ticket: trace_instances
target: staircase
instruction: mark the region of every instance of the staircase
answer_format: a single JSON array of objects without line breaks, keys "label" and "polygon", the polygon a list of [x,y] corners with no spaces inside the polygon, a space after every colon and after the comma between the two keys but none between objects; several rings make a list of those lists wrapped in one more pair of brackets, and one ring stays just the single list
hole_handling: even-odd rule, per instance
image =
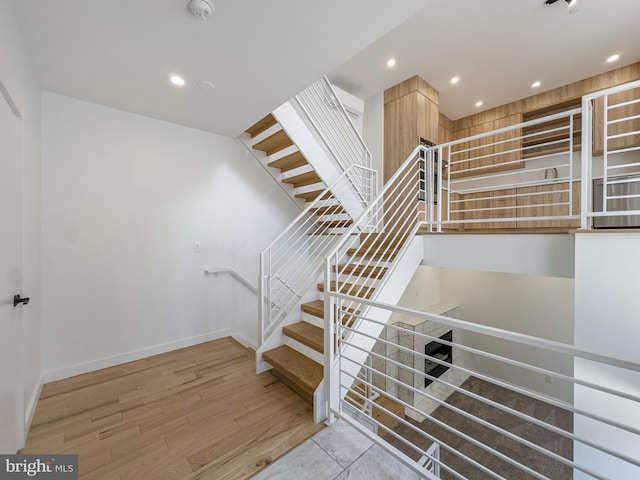
[{"label": "staircase", "polygon": [[[315,392],[323,379],[324,374],[322,360],[324,353],[324,330],[317,325],[324,325],[325,306],[322,293],[319,299],[303,303],[300,305],[303,320],[284,327],[285,344],[262,353],[263,358],[273,367],[272,373],[304,398],[313,403]],[[372,236],[362,235],[359,247],[348,250],[349,261],[339,266],[338,275],[343,279],[357,275],[357,280],[352,283],[340,283],[340,292],[360,298],[370,298],[374,295],[376,287],[384,278],[389,269],[385,266],[370,266],[369,263],[383,258],[385,262],[393,262],[399,251],[398,243],[406,239],[392,241],[384,236]],[[373,396],[372,401],[402,417],[404,416],[404,406],[385,397]],[[370,412],[376,419],[389,428],[393,428],[397,423],[395,419],[376,406]],[[351,402],[356,409],[364,411],[367,407],[365,399],[370,396],[367,389],[360,384],[360,395],[351,395]],[[342,324],[348,327],[353,326],[360,312],[349,309],[342,318]],[[313,351],[316,355],[309,356],[294,348],[300,344]],[[317,288],[320,293],[325,291],[325,283],[318,283]],[[331,286],[335,292],[336,281],[332,279]],[[379,433],[382,437],[387,432],[380,429]]]},{"label": "staircase", "polygon": [[[245,131],[251,140],[245,143],[252,149],[264,154],[264,162],[267,167],[279,170],[280,176],[275,179],[293,190],[287,192],[302,202],[310,203],[317,199],[321,193],[327,189],[327,185],[322,179],[281,125],[276,119],[273,114],[269,114]],[[318,216],[316,234],[334,234],[339,232],[352,224],[352,220],[341,205],[337,202],[332,202],[333,196],[328,194],[320,200],[326,200],[323,205],[311,210]]]},{"label": "staircase", "polygon": [[[333,358],[334,351],[362,331],[369,338],[377,338],[382,327],[366,325],[372,321],[360,318],[370,310],[367,305],[357,305],[356,300],[376,299],[387,302],[397,302],[422,258],[420,243],[413,241],[424,211],[424,180],[424,161],[417,157],[418,148],[385,187],[386,196],[375,194],[376,172],[370,169],[371,157],[328,82],[324,78],[247,129],[240,139],[303,211],[261,254],[259,314],[260,324],[259,347],[256,352],[256,370],[260,372],[268,370],[314,405],[314,418],[318,423],[326,417],[324,384],[325,358]],[[385,401],[369,386],[361,385],[367,396],[353,397],[353,406],[369,415],[384,416],[374,402]],[[337,315],[343,327],[339,337],[332,342],[327,341],[323,327]],[[328,308],[324,301],[333,292],[348,295],[337,308]],[[359,347],[367,358],[373,345],[366,341]],[[404,412],[403,406],[386,403],[390,412]],[[331,274],[325,274],[325,261],[331,258]],[[380,326],[389,319],[376,319]],[[331,352],[324,352],[327,344],[331,347]],[[389,415],[389,426],[394,422]]]}]

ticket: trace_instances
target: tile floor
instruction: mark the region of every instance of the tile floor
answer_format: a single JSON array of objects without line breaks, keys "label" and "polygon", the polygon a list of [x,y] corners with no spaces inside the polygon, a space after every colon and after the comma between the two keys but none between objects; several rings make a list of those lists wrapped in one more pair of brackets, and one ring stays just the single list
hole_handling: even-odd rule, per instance
[{"label": "tile floor", "polygon": [[324,429],[255,476],[253,480],[304,480],[308,479],[319,480],[386,480],[395,479],[412,480],[421,478],[382,449],[375,445],[366,437],[341,420]]}]

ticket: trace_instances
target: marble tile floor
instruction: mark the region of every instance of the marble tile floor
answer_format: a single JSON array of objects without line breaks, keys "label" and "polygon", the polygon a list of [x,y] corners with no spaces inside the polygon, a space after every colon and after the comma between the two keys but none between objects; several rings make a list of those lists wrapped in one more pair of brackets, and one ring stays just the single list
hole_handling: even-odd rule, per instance
[{"label": "marble tile floor", "polygon": [[326,428],[254,476],[253,480],[374,480],[389,480],[393,479],[418,480],[419,476],[359,432],[341,420]]}]

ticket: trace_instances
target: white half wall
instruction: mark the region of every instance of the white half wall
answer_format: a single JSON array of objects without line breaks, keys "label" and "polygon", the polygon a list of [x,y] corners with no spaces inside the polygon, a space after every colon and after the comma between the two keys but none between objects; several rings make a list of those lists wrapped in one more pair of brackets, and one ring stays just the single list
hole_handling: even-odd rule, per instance
[{"label": "white half wall", "polygon": [[[43,171],[42,191],[44,352],[43,361],[47,381],[68,376],[230,334],[254,347],[257,340],[257,297],[230,275],[205,275],[206,268],[230,268],[257,286],[259,252],[294,218],[297,209],[236,139],[228,138],[88,103],[44,91],[42,95]],[[195,244],[199,243],[200,253],[195,253]]]},{"label": "white half wall", "polygon": [[[576,234],[575,321],[575,347],[634,362],[640,364],[640,350],[637,345],[640,334],[640,247],[640,233],[599,232]],[[575,386],[575,406],[640,430],[640,405],[636,402],[619,398],[585,387]],[[576,358],[575,377],[640,397],[640,373]],[[609,448],[639,460],[638,437],[621,430],[577,415],[574,420],[574,434],[599,442]],[[625,479],[640,478],[639,468],[583,445],[574,441],[574,462],[590,467],[607,478]],[[593,478],[580,472],[576,472],[574,478],[579,479]]]},{"label": "white half wall", "polygon": [[22,392],[18,394],[24,414],[25,433],[28,428],[42,382],[41,369],[41,246],[40,242],[41,212],[40,184],[41,180],[40,131],[40,93],[38,83],[14,14],[10,5],[6,0],[0,0],[0,80],[20,112],[20,179],[21,187],[20,214],[21,220],[20,243],[22,295],[31,297],[30,305],[22,309],[22,325],[20,353]]},{"label": "white half wall", "polygon": [[533,234],[521,235],[464,234],[433,234],[424,236],[424,264],[434,266],[495,272],[570,278],[574,277],[574,236],[567,234],[549,235],[537,235]]}]

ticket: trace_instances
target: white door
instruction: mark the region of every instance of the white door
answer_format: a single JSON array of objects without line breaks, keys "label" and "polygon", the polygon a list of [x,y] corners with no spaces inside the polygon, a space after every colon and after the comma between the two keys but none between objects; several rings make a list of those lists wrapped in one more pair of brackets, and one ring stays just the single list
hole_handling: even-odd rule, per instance
[{"label": "white door", "polygon": [[21,305],[14,307],[13,302],[14,295],[19,293],[20,273],[18,266],[18,167],[19,119],[0,89],[0,453],[4,454],[15,453],[19,447],[21,422],[19,418],[18,397],[19,388],[18,377],[18,343],[21,339],[19,334]]}]

